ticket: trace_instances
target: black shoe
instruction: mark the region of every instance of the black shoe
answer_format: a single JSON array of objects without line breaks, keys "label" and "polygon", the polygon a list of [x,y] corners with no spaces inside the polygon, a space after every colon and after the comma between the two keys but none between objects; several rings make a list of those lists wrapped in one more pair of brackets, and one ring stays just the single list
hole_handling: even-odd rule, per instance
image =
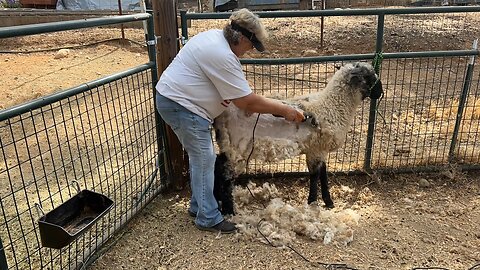
[{"label": "black shoe", "polygon": [[194,217],[195,218],[196,217],[196,213],[192,212],[189,210],[187,210],[188,214],[190,217]]},{"label": "black shoe", "polygon": [[223,220],[223,221],[216,225],[212,227],[205,227],[198,225],[195,226],[200,230],[214,232],[218,233],[219,232],[223,234],[228,234],[233,233],[237,231],[236,224],[225,220]]}]

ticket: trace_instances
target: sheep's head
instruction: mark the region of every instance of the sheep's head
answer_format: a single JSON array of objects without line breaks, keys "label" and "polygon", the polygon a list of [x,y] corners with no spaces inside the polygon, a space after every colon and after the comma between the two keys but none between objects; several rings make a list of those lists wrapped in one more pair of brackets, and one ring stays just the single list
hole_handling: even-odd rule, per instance
[{"label": "sheep's head", "polygon": [[383,90],[381,82],[372,65],[367,63],[359,62],[354,63],[350,63],[341,68],[346,72],[347,83],[355,88],[360,89],[362,96],[362,100],[369,96],[372,99],[377,99],[381,97],[383,93]]}]

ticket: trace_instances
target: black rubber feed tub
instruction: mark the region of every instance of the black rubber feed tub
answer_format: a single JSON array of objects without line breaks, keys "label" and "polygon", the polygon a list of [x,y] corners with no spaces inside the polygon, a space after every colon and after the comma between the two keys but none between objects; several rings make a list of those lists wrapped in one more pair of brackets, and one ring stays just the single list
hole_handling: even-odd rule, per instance
[{"label": "black rubber feed tub", "polygon": [[107,213],[113,206],[113,201],[104,195],[88,190],[83,190],[56,208],[40,217],[38,221],[42,245],[44,247],[59,249],[63,248],[69,244],[94,224],[99,219]]}]

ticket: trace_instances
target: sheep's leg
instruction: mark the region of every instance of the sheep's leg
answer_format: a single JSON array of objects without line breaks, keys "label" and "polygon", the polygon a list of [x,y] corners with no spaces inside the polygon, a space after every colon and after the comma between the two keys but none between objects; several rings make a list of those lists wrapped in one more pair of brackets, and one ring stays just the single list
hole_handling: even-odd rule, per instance
[{"label": "sheep's leg", "polygon": [[308,200],[308,204],[310,204],[316,202],[318,197],[318,182],[319,174],[317,173],[313,173],[311,170],[310,172],[310,183]]},{"label": "sheep's leg", "polygon": [[326,167],[326,163],[322,161],[320,168],[320,181],[322,196],[322,198],[327,208],[333,208],[334,204],[331,198],[329,190],[327,174]]},{"label": "sheep's leg", "polygon": [[226,161],[226,156],[223,154],[219,154],[221,155],[217,155],[215,163],[214,172],[214,191],[213,189],[215,199],[216,199],[219,206],[219,210],[222,211],[223,207],[224,195],[224,183],[226,182],[224,168]]},{"label": "sheep's leg", "polygon": [[331,198],[329,190],[327,174],[326,169],[326,162],[317,162],[314,164],[309,164],[310,180],[310,186],[308,200],[309,205],[317,200],[318,196],[318,180],[320,179],[322,198],[327,208],[333,208],[334,204]]},{"label": "sheep's leg", "polygon": [[222,202],[222,208],[221,213],[224,215],[235,215],[234,209],[233,192],[233,180],[232,178],[227,176],[226,178],[225,176],[224,187],[224,199]]},{"label": "sheep's leg", "polygon": [[220,153],[222,154],[217,155],[215,166],[214,194],[215,197],[219,205],[219,209],[223,215],[228,215],[226,214],[234,215],[233,204],[233,182],[231,176],[232,174],[228,172],[227,161],[228,161],[225,153]]}]

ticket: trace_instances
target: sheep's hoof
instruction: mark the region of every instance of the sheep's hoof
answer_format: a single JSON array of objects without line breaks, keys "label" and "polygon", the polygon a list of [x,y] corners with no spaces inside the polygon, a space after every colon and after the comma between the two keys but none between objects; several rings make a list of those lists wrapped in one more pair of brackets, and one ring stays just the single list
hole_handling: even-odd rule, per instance
[{"label": "sheep's hoof", "polygon": [[325,208],[329,209],[333,209],[334,207],[333,201],[331,204],[325,204]]},{"label": "sheep's hoof", "polygon": [[323,200],[325,204],[325,208],[330,209],[334,208],[334,204],[332,200],[329,198],[327,199],[325,199]]},{"label": "sheep's hoof", "polygon": [[221,211],[222,215],[227,216],[234,216],[235,214],[234,210],[232,209],[224,209]]},{"label": "sheep's hoof", "polygon": [[316,201],[312,201],[307,203],[309,204],[307,205],[314,206],[319,206],[318,202]]}]

